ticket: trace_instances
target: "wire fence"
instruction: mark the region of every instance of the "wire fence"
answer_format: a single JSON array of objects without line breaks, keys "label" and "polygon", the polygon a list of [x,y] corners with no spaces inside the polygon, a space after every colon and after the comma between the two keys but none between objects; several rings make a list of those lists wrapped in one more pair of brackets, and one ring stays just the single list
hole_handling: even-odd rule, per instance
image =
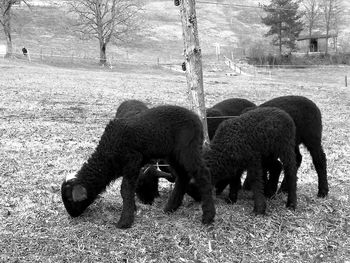
[{"label": "wire fence", "polygon": [[[73,52],[69,55],[55,54],[53,52],[49,53],[45,53],[29,52],[25,55],[22,53],[17,51],[12,53],[15,57],[21,59],[25,59],[31,62],[54,63],[66,63],[77,64],[94,65],[99,64],[101,58],[92,56],[80,56]],[[118,59],[112,55],[107,57],[106,61],[106,65],[112,68],[116,65],[121,64],[139,65],[154,66],[168,66],[183,63],[179,60],[166,61],[162,61],[159,57],[154,60],[140,60]]]}]

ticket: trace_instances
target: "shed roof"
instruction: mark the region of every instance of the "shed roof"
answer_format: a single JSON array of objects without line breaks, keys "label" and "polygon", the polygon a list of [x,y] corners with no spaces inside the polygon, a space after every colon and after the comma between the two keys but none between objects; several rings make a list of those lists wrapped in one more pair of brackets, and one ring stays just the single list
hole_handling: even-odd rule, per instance
[{"label": "shed roof", "polygon": [[[326,34],[316,33],[314,34],[310,35],[312,36],[306,35],[302,35],[297,38],[297,42],[298,41],[309,39],[319,39],[326,38]],[[328,35],[328,39],[329,38],[337,37],[337,34],[335,33],[329,33]]]}]

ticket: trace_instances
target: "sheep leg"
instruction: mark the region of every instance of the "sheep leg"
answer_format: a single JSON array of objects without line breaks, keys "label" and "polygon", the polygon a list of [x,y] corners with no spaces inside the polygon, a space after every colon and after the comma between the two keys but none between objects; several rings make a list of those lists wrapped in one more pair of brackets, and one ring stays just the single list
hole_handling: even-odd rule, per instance
[{"label": "sheep leg", "polygon": [[318,147],[310,147],[308,148],[312,157],[312,160],[318,176],[318,197],[325,197],[328,195],[329,187],[328,189],[327,170],[327,163],[326,156],[321,145],[318,145]]},{"label": "sheep leg", "polygon": [[255,214],[265,214],[266,208],[266,202],[264,194],[264,184],[263,173],[261,164],[257,165],[256,163],[255,166],[251,166],[248,170],[247,172],[252,176],[252,187],[254,199],[254,210],[253,210]]},{"label": "sheep leg", "polygon": [[281,171],[282,171],[282,164],[276,159],[272,159],[271,161],[270,159],[267,165],[267,169],[269,173],[269,178],[266,183],[265,190],[265,196],[269,198],[270,198],[276,193],[278,185],[278,183]]},{"label": "sheep leg", "polygon": [[[302,156],[300,152],[300,150],[298,146],[295,147],[295,152],[296,164],[297,170],[300,166],[302,161]],[[277,191],[280,192],[286,193],[288,192],[288,188],[285,177],[284,178],[282,182],[279,190]]]},{"label": "sheep leg", "polygon": [[297,183],[297,179],[296,172],[297,174],[296,160],[294,151],[290,151],[288,154],[287,150],[282,157],[281,155],[280,158],[283,164],[286,183],[288,188],[288,195],[287,202],[286,206],[294,210],[295,210],[297,203],[296,187]]},{"label": "sheep leg", "polygon": [[[203,159],[202,159],[200,150],[195,146],[189,144],[189,147],[184,150],[180,156],[180,160],[189,177],[194,179],[199,189],[200,194],[202,202],[202,224],[209,224],[213,222],[216,213],[213,198],[212,191],[213,187],[211,183],[211,177],[210,173],[208,169],[205,165]],[[184,189],[186,191],[186,185]],[[186,184],[189,182],[187,180]]]},{"label": "sheep leg", "polygon": [[238,191],[241,189],[241,176],[243,172],[243,170],[237,170],[239,171],[235,171],[230,181],[230,186],[229,195],[227,199],[226,200],[227,203],[233,203],[237,202]]},{"label": "sheep leg", "polygon": [[325,197],[328,195],[329,187],[328,189],[327,170],[327,163],[326,156],[322,147],[321,142],[321,135],[317,136],[316,135],[314,136],[309,136],[308,140],[305,140],[304,143],[306,147],[310,153],[316,171],[318,176],[318,197]]},{"label": "sheep leg", "polygon": [[203,215],[202,216],[202,223],[205,224],[209,224],[213,222],[216,213],[212,194],[212,189],[211,178],[209,170],[202,164],[200,165],[198,165],[199,169],[190,173],[196,181],[199,188],[201,194],[202,206]]},{"label": "sheep leg", "polygon": [[133,161],[128,163],[124,166],[123,173],[123,177],[121,187],[121,194],[123,201],[122,212],[119,220],[117,224],[117,228],[130,228],[134,220],[134,211],[136,210],[135,199],[135,192],[138,175],[142,165],[141,166],[142,157],[137,157],[128,159]]},{"label": "sheep leg", "polygon": [[186,193],[193,198],[196,202],[200,202],[201,200],[201,194],[199,188],[196,183],[194,179],[191,179],[186,189]]},{"label": "sheep leg", "polygon": [[176,211],[181,204],[188,184],[189,182],[189,178],[184,168],[180,167],[182,166],[173,162],[172,161],[171,165],[173,169],[174,169],[176,174],[175,185],[173,190],[171,193],[167,203],[165,207],[164,212],[172,212]]}]

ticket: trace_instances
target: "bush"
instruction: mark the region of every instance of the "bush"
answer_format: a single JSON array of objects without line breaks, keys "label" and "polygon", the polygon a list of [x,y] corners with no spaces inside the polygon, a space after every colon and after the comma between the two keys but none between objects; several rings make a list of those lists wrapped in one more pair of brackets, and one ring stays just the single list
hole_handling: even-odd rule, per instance
[{"label": "bush", "polygon": [[307,66],[308,65],[340,65],[338,64],[350,65],[350,53],[344,53],[330,54],[326,55],[322,53],[318,54],[310,54],[299,56],[296,54],[291,54],[279,56],[279,55],[268,54],[266,55],[260,54],[256,57],[257,52],[248,58],[248,63],[255,65],[268,65],[272,66],[277,65],[294,65],[298,66],[303,65]]}]

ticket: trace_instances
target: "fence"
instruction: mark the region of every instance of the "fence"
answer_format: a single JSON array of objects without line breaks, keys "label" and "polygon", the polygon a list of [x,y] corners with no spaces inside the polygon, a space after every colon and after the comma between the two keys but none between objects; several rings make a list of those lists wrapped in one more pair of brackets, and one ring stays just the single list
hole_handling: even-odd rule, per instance
[{"label": "fence", "polygon": [[[325,71],[328,69],[339,69],[344,68],[344,74],[341,80],[336,80],[347,88],[348,67],[339,65],[272,65],[268,64],[262,65],[250,65],[246,60],[239,57],[235,59],[233,51],[230,57],[226,54],[221,54],[218,57],[214,56],[203,55],[203,71],[207,74],[218,74],[222,73],[228,76],[234,76],[239,75],[251,77],[255,77],[272,80],[273,77],[278,78],[283,71],[291,69],[293,70],[302,69],[315,69]],[[73,51],[67,52],[63,50],[48,49],[44,52],[43,48],[39,49],[39,52],[32,52],[29,48],[27,56],[24,56],[21,50],[14,48],[15,52],[14,54],[17,59],[25,59],[32,62],[71,67],[85,67],[96,68],[101,59],[86,52],[80,52]],[[184,58],[180,55],[176,58],[164,58],[156,57],[152,60],[138,59],[129,59],[128,52],[123,55],[110,52],[108,57],[106,66],[110,70],[129,70],[133,69],[146,70],[152,70],[156,68],[163,68],[178,72],[183,73],[182,65]]]}]

